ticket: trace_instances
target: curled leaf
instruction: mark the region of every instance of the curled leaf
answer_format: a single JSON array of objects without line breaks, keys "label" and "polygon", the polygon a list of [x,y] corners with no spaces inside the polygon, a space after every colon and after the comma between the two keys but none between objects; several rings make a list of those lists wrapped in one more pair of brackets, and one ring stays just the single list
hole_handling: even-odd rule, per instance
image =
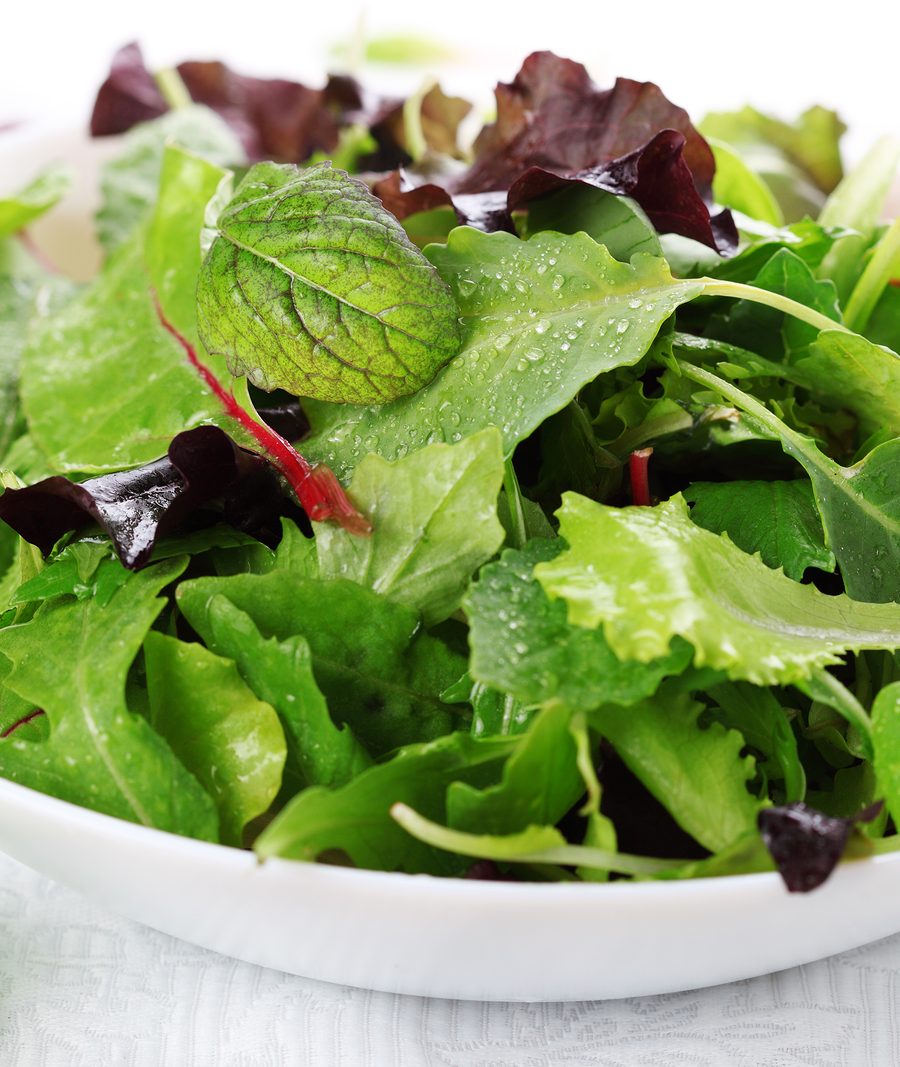
[{"label": "curled leaf", "polygon": [[851,818],[832,817],[799,802],[779,807],[768,807],[758,814],[758,826],[764,842],[790,892],[808,892],[820,886],[829,876],[843,855],[853,828],[858,822],[870,822],[880,813],[882,802],[875,804]]},{"label": "curled leaf", "polygon": [[78,484],[57,475],[20,489],[7,489],[0,499],[0,517],[24,538],[47,554],[64,534],[95,521],[111,539],[123,566],[136,571],[148,563],[157,539],[175,529],[190,514],[217,499],[222,499],[226,520],[269,544],[278,543],[279,517],[286,504],[274,472],[261,457],[237,446],[219,427],[203,426],[177,434],[170,445],[167,456],[134,470],[104,475]]}]

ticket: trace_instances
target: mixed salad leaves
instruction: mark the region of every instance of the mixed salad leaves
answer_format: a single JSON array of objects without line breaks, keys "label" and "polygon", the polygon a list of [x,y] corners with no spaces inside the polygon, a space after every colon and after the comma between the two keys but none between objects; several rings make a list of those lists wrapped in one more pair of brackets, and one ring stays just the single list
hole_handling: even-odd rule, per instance
[{"label": "mixed salad leaves", "polygon": [[386,870],[518,880],[683,878],[779,868],[790,890],[814,889],[842,858],[892,850],[900,844],[900,455],[900,221],[881,221],[900,146],[886,138],[844,176],[836,115],[815,107],[791,124],[747,108],[694,123],[654,85],[622,79],[601,90],[577,62],[538,52],[496,94],[497,112],[468,149],[458,139],[469,105],[430,84],[405,100],[378,98],[344,75],[320,87],[240,76],[219,63],[191,62],[153,76],[134,45],[119,52],[91,117],[94,135],[124,134],[118,156],[104,168],[97,232],[107,257],[94,281],[78,286],[35,255],[26,228],[66,192],[66,172],[55,168],[0,203],[0,518],[0,775],[74,803],[160,829],[275,856]]}]

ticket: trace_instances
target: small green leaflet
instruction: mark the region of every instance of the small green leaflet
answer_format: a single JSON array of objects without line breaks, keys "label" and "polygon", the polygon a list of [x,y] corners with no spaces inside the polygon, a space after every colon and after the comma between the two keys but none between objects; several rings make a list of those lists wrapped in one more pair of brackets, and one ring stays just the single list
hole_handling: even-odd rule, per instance
[{"label": "small green leaflet", "polygon": [[455,445],[433,444],[393,463],[371,454],[357,466],[348,490],[355,504],[373,523],[373,535],[362,539],[333,524],[318,524],[315,534],[321,577],[345,577],[419,611],[428,626],[443,620],[456,609],[475,569],[495,552],[505,537],[497,515],[497,498],[503,478],[503,461],[499,431],[489,428]]},{"label": "small green leaflet", "polygon": [[764,563],[773,568],[782,568],[789,577],[799,582],[808,566],[832,572],[836,566],[834,556],[827,545],[809,481],[736,481],[716,483],[693,483],[684,493],[685,499],[693,505],[690,512],[691,519],[702,527],[715,533],[726,533],[737,546],[747,553],[759,553]]},{"label": "small green leaflet", "polygon": [[257,699],[241,679],[233,662],[217,656],[196,642],[189,644],[152,631],[144,643],[151,726],[167,741],[186,768],[193,773],[218,805],[221,842],[241,846],[245,824],[268,810],[279,790],[286,753],[284,735],[272,706]]},{"label": "small green leaflet", "polygon": [[0,239],[8,237],[24,228],[55,205],[67,191],[71,183],[72,175],[68,168],[58,165],[49,168],[14,195],[6,198],[0,198]]},{"label": "small green leaflet", "polygon": [[340,476],[348,473],[368,451],[392,460],[433,441],[457,441],[492,424],[500,427],[506,455],[549,416],[569,403],[586,383],[615,368],[634,365],[644,356],[663,323],[677,306],[703,292],[704,282],[673,279],[663,258],[639,254],[632,264],[618,263],[608,250],[584,234],[565,235],[542,231],[524,242],[506,233],[487,234],[464,226],[451,232],[446,245],[429,246],[428,254],[455,295],[463,320],[462,350],[429,385],[414,395],[381,408],[307,405],[314,435],[303,444],[306,455],[328,463]]},{"label": "small green leaflet", "polygon": [[690,662],[692,652],[686,642],[676,641],[671,651],[648,663],[618,659],[601,631],[573,625],[567,620],[565,603],[550,600],[532,573],[537,564],[555,559],[564,547],[560,541],[532,540],[523,551],[505,550],[499,561],[485,565],[463,604],[470,623],[471,675],[475,680],[510,694],[528,706],[558,700],[572,708],[590,710],[602,703],[612,702],[627,705],[653,694],[664,675],[678,673]]},{"label": "small green leaflet", "polygon": [[620,658],[647,662],[666,653],[675,634],[687,639],[695,648],[694,664],[726,670],[729,677],[766,685],[790,683],[808,677],[817,668],[840,662],[839,653],[866,648],[892,648],[900,645],[900,605],[857,603],[845,595],[829,596],[795,582],[738,549],[732,543],[693,524],[680,494],[654,507],[610,508],[569,492],[559,513],[561,535],[571,547],[555,560],[536,565],[534,573],[550,596],[566,600],[569,622],[592,629],[602,625],[609,644]]},{"label": "small green leaflet", "polygon": [[0,774],[65,800],[134,822],[206,840],[216,840],[218,820],[213,801],[144,719],[127,711],[125,703],[125,678],[146,634],[165,603],[157,594],[182,573],[187,561],[184,557],[159,563],[131,576],[103,608],[93,599],[57,598],[48,602],[31,622],[0,630],[0,652],[13,666],[4,683],[33,707],[44,708],[51,725],[50,739],[38,742],[19,740],[16,732],[0,743]]},{"label": "small green leaflet", "polygon": [[226,358],[234,374],[246,374],[254,384],[269,391],[280,386],[293,394],[340,402],[383,403],[419,390],[457,350],[460,337],[454,300],[440,276],[411,242],[400,224],[360,182],[326,164],[305,168],[261,162],[250,170],[217,221],[218,233],[205,260],[197,292],[200,334],[208,351]]}]

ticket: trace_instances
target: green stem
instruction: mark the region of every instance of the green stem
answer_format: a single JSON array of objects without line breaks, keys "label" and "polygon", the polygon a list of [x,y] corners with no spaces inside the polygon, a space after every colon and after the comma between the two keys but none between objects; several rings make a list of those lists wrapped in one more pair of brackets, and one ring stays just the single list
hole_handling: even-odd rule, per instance
[{"label": "green stem", "polygon": [[844,332],[854,332],[846,327],[821,313],[785,296],[747,284],[710,278],[700,278],[703,285],[702,295],[727,297],[737,299],[743,299],[767,306],[790,315],[820,330],[836,330]]},{"label": "green stem", "polygon": [[862,332],[865,328],[877,302],[885,288],[895,274],[900,274],[900,218],[897,218],[881,238],[870,260],[855,286],[847,303],[844,316],[847,325],[856,332]]},{"label": "green stem", "polygon": [[504,487],[509,511],[511,531],[511,547],[518,549],[524,548],[528,540],[526,523],[520,487],[511,456],[504,461]]},{"label": "green stem", "polygon": [[174,111],[181,110],[191,105],[192,101],[186,86],[176,68],[165,68],[158,71],[155,75],[155,80],[158,88],[169,108]]},{"label": "green stem", "polygon": [[851,692],[833,675],[823,668],[816,668],[808,681],[800,686],[808,695],[827,704],[840,714],[860,734],[861,746],[867,759],[872,759],[873,752],[871,720],[865,709]]}]

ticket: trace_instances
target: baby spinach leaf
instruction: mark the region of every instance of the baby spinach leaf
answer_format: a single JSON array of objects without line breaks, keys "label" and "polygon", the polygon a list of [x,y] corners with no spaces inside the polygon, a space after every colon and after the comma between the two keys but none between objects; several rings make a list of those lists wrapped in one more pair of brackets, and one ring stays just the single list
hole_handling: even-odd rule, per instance
[{"label": "baby spinach leaf", "polygon": [[334,786],[343,785],[372,762],[347,726],[337,727],[331,718],[325,699],[316,683],[309,644],[302,635],[297,634],[280,641],[275,637],[265,640],[249,615],[241,611],[224,595],[215,595],[207,601],[201,613],[194,611],[189,616],[194,626],[213,651],[234,661],[244,681],[262,699],[274,707],[282,723],[290,757],[305,784]]},{"label": "baby spinach leaf", "polygon": [[371,869],[450,874],[460,874],[465,866],[457,858],[435,852],[410,836],[391,818],[390,807],[399,802],[412,805],[434,818],[445,818],[445,791],[452,781],[482,781],[486,775],[496,776],[499,765],[518,746],[518,739],[498,738],[480,741],[456,732],[427,743],[405,747],[384,763],[373,766],[339,789],[309,788],[295,797],[257,839],[254,849],[262,859],[274,856],[310,860],[330,850],[341,850],[358,866]]},{"label": "baby spinach leaf", "polygon": [[702,527],[715,533],[726,533],[737,546],[747,553],[757,553],[770,568],[782,568],[789,577],[800,581],[807,566],[832,572],[837,564],[832,551],[828,548],[810,484],[806,481],[737,481],[718,483],[692,483],[683,495],[692,505],[690,518]]},{"label": "baby spinach leaf", "polygon": [[58,598],[48,602],[31,622],[0,630],[0,651],[13,666],[4,683],[16,694],[47,713],[51,728],[49,739],[39,742],[20,740],[15,733],[0,742],[0,770],[6,777],[60,798],[134,822],[206,840],[216,840],[218,819],[212,800],[144,719],[128,712],[124,698],[126,673],[163,604],[158,592],[180,575],[187,562],[184,557],[161,563],[130,577],[104,607],[95,599]]},{"label": "baby spinach leaf", "polygon": [[775,226],[782,226],[784,221],[780,206],[765,181],[748,166],[734,148],[723,140],[709,138],[709,143],[715,157],[716,171],[713,183],[713,194],[718,202],[744,214]]},{"label": "baby spinach leaf", "polygon": [[330,523],[317,526],[316,535],[320,573],[325,578],[348,578],[420,611],[427,626],[445,619],[457,608],[473,571],[496,551],[505,535],[497,516],[497,497],[503,477],[503,460],[498,430],[489,428],[454,445],[433,444],[392,463],[371,454],[356,468],[349,489],[354,502],[373,523],[373,535],[362,539]]},{"label": "baby spinach leaf", "polygon": [[314,434],[304,445],[305,454],[328,463],[339,475],[347,472],[370,450],[390,460],[433,441],[455,441],[493,424],[500,428],[506,455],[550,415],[567,405],[586,383],[615,368],[634,365],[645,355],[663,323],[677,306],[701,293],[703,282],[673,279],[663,259],[638,254],[631,265],[617,262],[607,249],[584,234],[563,235],[542,231],[524,242],[506,233],[486,234],[468,227],[453,230],[446,246],[431,246],[429,255],[453,291],[463,317],[463,344],[460,352],[422,391],[380,409],[306,404]]},{"label": "baby spinach leaf", "polygon": [[470,624],[471,676],[479,682],[511,694],[526,705],[558,700],[571,708],[589,710],[604,702],[628,705],[653,694],[664,676],[680,672],[690,662],[691,650],[685,642],[677,642],[671,651],[648,663],[616,657],[600,629],[588,629],[568,623],[565,604],[550,599],[532,573],[536,564],[555,559],[564,547],[559,541],[532,540],[523,551],[505,550],[499,561],[485,565],[463,604]]},{"label": "baby spinach leaf", "polygon": [[396,221],[361,183],[325,163],[305,170],[265,162],[252,167],[217,220],[217,235],[202,269],[197,294],[200,334],[208,351],[225,356],[235,374],[246,374],[255,385],[269,390],[280,386],[295,394],[339,402],[382,403],[421,389],[457,350],[459,341],[456,307],[446,285]]},{"label": "baby spinach leaf", "polygon": [[551,597],[565,599],[570,623],[591,628],[601,626],[616,655],[647,662],[666,653],[672,636],[679,634],[695,647],[694,663],[727,671],[729,677],[768,686],[808,678],[815,668],[840,662],[838,653],[865,648],[893,648],[900,644],[900,605],[859,603],[844,595],[830,596],[795,582],[738,549],[726,538],[709,533],[690,521],[688,510],[680,494],[654,507],[609,508],[569,492],[559,513],[561,535],[571,547],[556,559],[536,565],[534,573]]},{"label": "baby spinach leaf", "polygon": [[627,263],[636,252],[661,255],[660,243],[654,228],[639,205],[629,197],[619,196],[587,185],[571,184],[534,201],[529,208],[527,225],[529,234],[550,230],[567,234],[585,232],[600,244],[604,244],[617,260]]},{"label": "baby spinach leaf", "polygon": [[187,769],[199,780],[216,804],[219,814],[220,838],[223,843],[240,846],[246,824],[267,811],[278,793],[286,754],[284,735],[272,706],[257,699],[241,679],[233,662],[216,656],[201,645],[185,643],[153,631],[144,641],[144,649],[151,725],[164,738]]},{"label": "baby spinach leaf", "polygon": [[714,722],[703,729],[698,721],[704,706],[683,693],[669,693],[662,689],[658,695],[627,709],[607,704],[588,715],[592,726],[612,744],[619,756],[683,829],[713,853],[731,845],[754,828],[760,804],[746,788],[756,769],[753,757],[740,755],[746,741],[741,734]]},{"label": "baby spinach leaf", "polygon": [[67,191],[71,182],[71,173],[66,167],[56,165],[47,169],[13,196],[0,198],[0,239],[5,238],[23,229],[55,205]]},{"label": "baby spinach leaf", "polygon": [[441,693],[461,677],[466,662],[437,639],[421,632],[418,614],[414,610],[388,600],[352,582],[313,580],[280,569],[261,575],[242,574],[226,578],[202,578],[180,584],[177,603],[196,630],[203,632],[211,598],[221,594],[251,618],[263,637],[283,642],[301,633],[311,647],[314,676],[336,721],[348,724],[367,750],[377,757],[398,746],[437,737],[452,730],[461,716],[439,698]]}]

